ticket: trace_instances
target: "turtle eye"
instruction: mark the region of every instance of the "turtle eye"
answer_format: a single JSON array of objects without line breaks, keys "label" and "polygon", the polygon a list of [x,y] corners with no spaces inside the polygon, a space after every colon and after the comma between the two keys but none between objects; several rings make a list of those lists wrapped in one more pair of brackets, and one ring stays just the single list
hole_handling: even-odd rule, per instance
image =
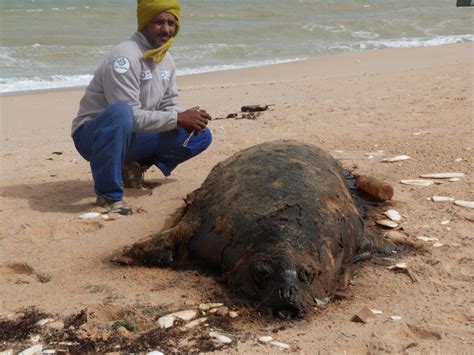
[{"label": "turtle eye", "polygon": [[309,269],[305,268],[300,268],[298,272],[298,276],[299,280],[305,284],[309,285],[314,280],[314,276],[315,276],[314,272]]},{"label": "turtle eye", "polygon": [[269,279],[273,271],[273,270],[270,264],[263,262],[257,262],[253,265],[252,272],[252,276],[254,280],[257,284],[265,281]]}]

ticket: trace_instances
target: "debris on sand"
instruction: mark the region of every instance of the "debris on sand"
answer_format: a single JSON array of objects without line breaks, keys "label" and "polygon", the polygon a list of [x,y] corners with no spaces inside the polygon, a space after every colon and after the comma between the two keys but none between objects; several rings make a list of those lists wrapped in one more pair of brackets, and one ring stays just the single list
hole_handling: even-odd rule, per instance
[{"label": "debris on sand", "polygon": [[426,180],[408,179],[403,179],[405,180],[400,180],[400,183],[405,185],[418,186],[430,186],[434,184],[434,182],[430,180]]},{"label": "debris on sand", "polygon": [[246,105],[241,107],[241,112],[257,112],[266,111],[269,107],[269,105]]},{"label": "debris on sand", "polygon": [[210,331],[209,335],[211,338],[215,338],[218,342],[225,344],[229,344],[232,343],[232,339],[228,337],[217,332],[213,332],[215,331],[211,332]]},{"label": "debris on sand", "polygon": [[365,306],[357,312],[352,318],[351,320],[354,322],[360,322],[366,324],[376,319],[376,317],[372,310],[370,309],[366,306]]},{"label": "debris on sand", "polygon": [[400,222],[402,218],[399,212],[393,209],[390,209],[383,213],[389,218],[389,219],[396,222]]},{"label": "debris on sand", "polygon": [[390,266],[386,268],[392,271],[405,273],[410,278],[413,283],[417,282],[417,280],[411,272],[409,271],[407,266],[406,263],[403,262]]},{"label": "debris on sand", "polygon": [[271,341],[270,344],[276,347],[284,350],[286,349],[290,349],[290,346],[288,344],[276,341]]},{"label": "debris on sand", "polygon": [[467,208],[474,208],[474,201],[459,200],[455,200],[454,203],[455,205]]},{"label": "debris on sand", "polygon": [[356,185],[358,188],[374,198],[383,201],[391,200],[394,194],[394,188],[389,184],[385,182],[371,176],[366,176],[363,175],[356,177]]},{"label": "debris on sand", "polygon": [[403,317],[396,315],[394,315],[390,317],[392,320],[396,321],[400,321],[402,318]]},{"label": "debris on sand", "polygon": [[446,172],[444,173],[433,173],[420,175],[420,177],[424,178],[441,179],[460,178],[464,177],[465,175],[464,173],[454,172]]},{"label": "debris on sand", "polygon": [[262,336],[258,338],[258,340],[259,342],[264,344],[269,342],[273,340],[273,337],[269,336]]},{"label": "debris on sand", "polygon": [[437,238],[427,236],[423,235],[422,236],[418,236],[417,239],[427,242],[435,241],[439,241],[439,239]]},{"label": "debris on sand", "polygon": [[376,222],[377,224],[387,228],[394,228],[398,227],[398,223],[394,222],[393,220],[387,219],[383,219],[381,220],[377,220]]},{"label": "debris on sand", "polygon": [[434,202],[452,202],[456,199],[452,198],[454,197],[444,196],[435,195],[431,197],[431,200]]},{"label": "debris on sand", "polygon": [[88,220],[96,218],[100,216],[101,214],[97,212],[88,212],[79,216],[79,219],[84,220]]},{"label": "debris on sand", "polygon": [[382,159],[382,162],[387,162],[389,163],[394,162],[398,162],[407,160],[411,159],[411,157],[407,155],[398,155],[390,158],[386,158]]}]

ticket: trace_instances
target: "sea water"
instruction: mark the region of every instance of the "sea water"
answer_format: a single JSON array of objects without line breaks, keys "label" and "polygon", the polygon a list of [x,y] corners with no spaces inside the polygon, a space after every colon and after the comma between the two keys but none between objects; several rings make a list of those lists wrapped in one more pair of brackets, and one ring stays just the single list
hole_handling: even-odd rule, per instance
[{"label": "sea water", "polygon": [[[182,7],[181,30],[171,50],[176,61],[179,75],[294,61],[329,54],[383,48],[401,48],[440,45],[474,40],[474,8],[457,8],[454,0],[211,0],[181,0]],[[121,41],[130,37],[136,29],[136,1],[127,0],[0,0],[0,93],[87,85],[95,69],[114,46]]]}]

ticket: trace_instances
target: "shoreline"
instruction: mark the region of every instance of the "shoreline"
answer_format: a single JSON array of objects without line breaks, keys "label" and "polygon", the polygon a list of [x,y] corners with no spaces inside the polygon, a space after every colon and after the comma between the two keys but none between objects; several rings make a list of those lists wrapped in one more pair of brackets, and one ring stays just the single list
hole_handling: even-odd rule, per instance
[{"label": "shoreline", "polygon": [[[473,82],[473,42],[435,47],[378,50],[323,57],[304,61],[178,77],[179,103],[182,108],[197,106],[207,110],[215,119],[208,122],[214,138],[211,146],[200,155],[178,166],[168,178],[153,166],[145,174],[145,180],[157,186],[150,191],[125,189],[125,199],[134,211],[134,215],[84,221],[78,217],[87,212],[102,212],[96,205],[89,164],[77,152],[70,136],[71,123],[83,93],[81,89],[50,91],[0,97],[0,205],[0,319],[18,319],[25,308],[32,307],[62,322],[83,311],[95,316],[73,331],[89,340],[100,342],[106,339],[130,342],[155,327],[159,318],[172,312],[195,308],[198,304],[221,302],[240,313],[237,318],[215,323],[215,328],[234,340],[225,351],[247,353],[267,352],[273,350],[258,342],[260,336],[269,334],[304,354],[320,353],[466,353],[473,349],[471,296],[474,292],[473,237],[474,210],[456,205],[452,202],[434,202],[432,196],[445,196],[460,200],[474,201]],[[384,264],[368,261],[355,264],[352,280],[340,299],[318,308],[302,322],[279,323],[261,318],[237,304],[223,281],[198,271],[116,266],[109,260],[125,248],[162,230],[169,222],[188,194],[200,187],[214,166],[230,156],[253,145],[281,139],[291,139],[320,147],[337,159],[343,167],[356,174],[374,176],[392,185],[396,195],[383,209],[396,209],[402,217],[398,231],[414,243],[422,243],[422,249],[403,248],[383,261],[391,265],[404,262],[416,282],[405,273],[393,272]],[[442,172],[464,173],[458,181],[436,180],[426,187],[403,185],[400,180],[419,179],[421,175]],[[227,118],[229,113],[240,113],[240,107],[248,104],[273,104],[254,119]],[[141,324],[139,333],[119,334],[110,325],[126,316]],[[383,311],[370,324],[353,323],[350,318],[364,307]],[[209,328],[198,326],[193,334],[208,340]],[[410,159],[390,164],[382,159],[406,154]],[[19,345],[0,345],[22,350],[29,344],[28,337]],[[420,240],[420,236],[436,237],[437,244]],[[385,218],[382,212],[373,217]],[[50,331],[46,325],[41,334]]]},{"label": "shoreline", "polygon": [[[385,51],[397,51],[425,49],[454,46],[460,46],[473,44],[474,42],[467,41],[469,42],[454,43],[431,46],[426,46],[403,48],[391,48],[375,49],[356,51],[345,52],[334,54],[325,54],[315,57],[283,61],[278,63],[265,64],[235,68],[214,70],[203,72],[188,74],[177,75],[178,80],[190,77],[206,75],[217,73],[234,72],[239,72],[257,68],[262,68],[295,63],[316,62],[322,60],[347,56],[359,56],[364,54],[362,53],[367,53]],[[52,92],[83,90],[89,85],[85,85],[61,87],[27,90],[7,92],[0,93],[0,97],[16,96],[34,94],[40,94]]]}]

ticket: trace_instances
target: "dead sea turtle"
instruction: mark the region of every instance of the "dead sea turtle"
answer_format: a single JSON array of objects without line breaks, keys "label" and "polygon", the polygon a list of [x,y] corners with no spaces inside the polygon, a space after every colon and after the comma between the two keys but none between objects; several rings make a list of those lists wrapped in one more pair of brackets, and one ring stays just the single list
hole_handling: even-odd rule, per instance
[{"label": "dead sea turtle", "polygon": [[119,261],[139,265],[169,267],[185,267],[200,264],[220,268],[226,277],[231,291],[257,308],[281,317],[293,317],[305,315],[315,304],[315,299],[324,299],[348,283],[352,264],[365,241],[364,223],[352,199],[340,166],[328,153],[314,146],[289,140],[280,140],[272,142],[260,144],[239,152],[215,166],[200,188],[187,196],[187,204],[175,226],[132,246]]}]

